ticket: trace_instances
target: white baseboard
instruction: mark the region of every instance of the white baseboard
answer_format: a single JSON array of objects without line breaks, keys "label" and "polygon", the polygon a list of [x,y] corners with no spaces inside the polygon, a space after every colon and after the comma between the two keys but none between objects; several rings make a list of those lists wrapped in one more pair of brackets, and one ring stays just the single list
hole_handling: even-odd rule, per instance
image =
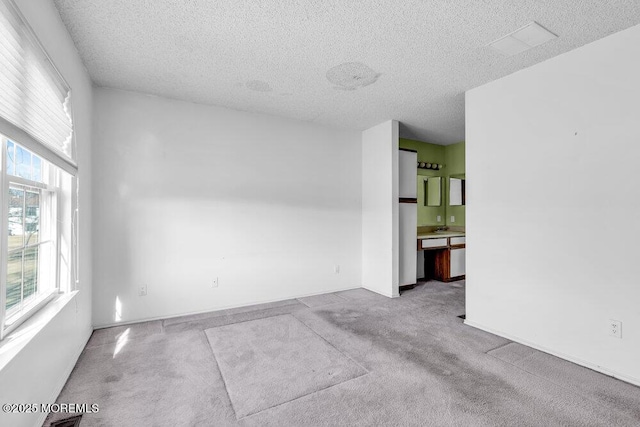
[{"label": "white baseboard", "polygon": [[482,330],[518,343],[552,355],[593,370],[637,386],[640,386],[640,379],[633,377],[627,375],[587,361],[559,352],[520,338],[507,333],[502,332],[465,319],[464,324]]},{"label": "white baseboard", "polygon": [[111,323],[96,325],[92,326],[94,330],[118,326],[124,326],[144,322],[168,319],[199,314],[208,313],[225,310],[269,303],[293,299],[344,291],[363,288],[361,286],[351,287],[341,288],[333,290],[302,294],[297,294],[284,298],[278,298],[252,301],[240,304],[223,306],[212,309],[161,316],[150,317]]},{"label": "white baseboard", "polygon": [[380,291],[362,286],[362,288],[380,295],[390,298],[396,298],[400,296],[399,293],[399,291],[395,291],[398,293],[392,293],[380,292]]}]

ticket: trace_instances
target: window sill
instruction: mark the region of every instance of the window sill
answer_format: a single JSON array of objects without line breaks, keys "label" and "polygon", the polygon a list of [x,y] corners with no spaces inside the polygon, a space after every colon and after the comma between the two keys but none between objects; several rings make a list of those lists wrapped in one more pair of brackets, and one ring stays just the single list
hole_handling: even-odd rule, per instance
[{"label": "window sill", "polygon": [[56,289],[46,294],[29,298],[32,300],[28,302],[25,307],[14,312],[15,313],[6,312],[7,320],[5,323],[5,330],[3,335],[7,337],[10,336],[13,331],[18,329],[21,324],[25,322],[37,312],[42,309],[48,304],[60,296]]},{"label": "window sill", "polygon": [[0,371],[2,371],[50,322],[56,315],[62,311],[65,306],[71,302],[79,291],[75,291],[67,293],[61,294],[56,297],[36,313],[10,333],[0,342]]}]

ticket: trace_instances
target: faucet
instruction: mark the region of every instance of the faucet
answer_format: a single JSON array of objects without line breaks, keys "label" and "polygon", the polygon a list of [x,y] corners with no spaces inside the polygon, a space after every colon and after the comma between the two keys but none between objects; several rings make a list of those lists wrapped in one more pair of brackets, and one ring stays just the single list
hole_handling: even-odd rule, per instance
[{"label": "faucet", "polygon": [[436,228],[435,232],[447,231],[448,229],[448,227],[447,226],[444,226]]}]

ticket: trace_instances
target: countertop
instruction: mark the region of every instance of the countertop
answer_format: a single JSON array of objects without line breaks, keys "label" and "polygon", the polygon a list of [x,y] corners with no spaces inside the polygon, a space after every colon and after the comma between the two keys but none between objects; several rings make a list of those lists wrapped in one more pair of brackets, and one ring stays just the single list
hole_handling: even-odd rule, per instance
[{"label": "countertop", "polygon": [[424,233],[418,234],[417,238],[420,239],[431,239],[438,238],[457,237],[461,237],[465,236],[465,232],[449,231],[443,231],[441,232],[434,232]]}]

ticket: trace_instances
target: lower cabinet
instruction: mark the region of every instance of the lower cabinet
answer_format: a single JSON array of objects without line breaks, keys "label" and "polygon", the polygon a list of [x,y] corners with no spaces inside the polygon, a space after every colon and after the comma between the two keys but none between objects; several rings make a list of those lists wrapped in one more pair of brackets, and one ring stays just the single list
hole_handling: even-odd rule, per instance
[{"label": "lower cabinet", "polygon": [[425,264],[430,257],[433,261],[433,277],[434,279],[446,282],[454,280],[459,280],[465,277],[465,247],[457,248],[453,247],[451,248],[429,251],[424,252],[431,252],[431,254],[425,253]]},{"label": "lower cabinet", "polygon": [[424,251],[417,251],[417,281],[424,280],[425,280],[426,275],[425,274],[425,266]]},{"label": "lower cabinet", "polygon": [[450,251],[449,263],[450,267],[449,270],[449,274],[450,278],[465,276],[465,248],[451,248]]},{"label": "lower cabinet", "polygon": [[457,236],[448,238],[424,238],[418,240],[418,254],[417,258],[418,264],[418,278],[422,278],[425,280],[434,279],[446,282],[457,280],[464,279],[466,274],[465,257],[465,236]]},{"label": "lower cabinet", "polygon": [[417,270],[416,257],[412,255],[415,253],[416,230],[417,218],[417,205],[414,203],[399,203],[399,286],[416,285]]}]

